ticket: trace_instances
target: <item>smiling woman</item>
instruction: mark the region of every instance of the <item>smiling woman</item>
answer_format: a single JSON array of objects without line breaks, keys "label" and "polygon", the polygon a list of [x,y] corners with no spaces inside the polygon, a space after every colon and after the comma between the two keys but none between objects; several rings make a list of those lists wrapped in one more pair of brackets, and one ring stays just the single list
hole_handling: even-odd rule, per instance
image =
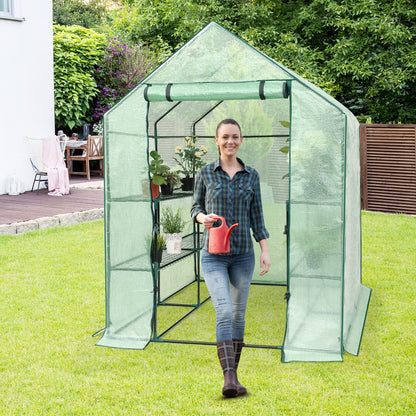
[{"label": "smiling woman", "polygon": [[[223,396],[233,397],[247,393],[247,389],[239,383],[236,372],[244,342],[245,316],[249,290],[253,276],[255,258],[250,231],[252,229],[255,240],[259,243],[261,251],[260,260],[260,276],[268,272],[270,265],[267,241],[269,234],[264,223],[260,191],[259,175],[256,170],[245,165],[236,155],[243,141],[240,125],[233,119],[224,119],[217,126],[215,139],[220,155],[218,160],[202,168],[196,175],[193,205],[190,213],[194,221],[203,224],[205,230],[201,245],[203,249],[201,260],[203,275],[216,311],[216,329],[217,351],[224,375]],[[208,236],[219,217],[222,221],[221,228],[226,221],[231,224],[238,222],[239,227],[230,238],[230,247],[229,251],[212,251]]]}]

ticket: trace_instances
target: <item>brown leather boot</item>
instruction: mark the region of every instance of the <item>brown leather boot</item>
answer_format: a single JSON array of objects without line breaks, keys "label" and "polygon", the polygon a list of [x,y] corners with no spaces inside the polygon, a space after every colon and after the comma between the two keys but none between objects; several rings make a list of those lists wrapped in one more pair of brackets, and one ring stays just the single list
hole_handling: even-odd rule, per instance
[{"label": "brown leather boot", "polygon": [[[242,348],[244,347],[244,343],[242,339],[234,339],[232,340],[233,344],[233,348],[235,357],[235,366],[236,378],[237,376],[237,370],[241,355]],[[243,395],[247,394],[247,389],[239,383],[238,378],[237,379],[237,395]]]},{"label": "brown leather boot", "polygon": [[224,378],[224,385],[222,390],[222,394],[226,397],[237,397],[237,380],[235,368],[235,360],[232,340],[223,341],[217,342],[217,352],[220,363],[223,370]]}]

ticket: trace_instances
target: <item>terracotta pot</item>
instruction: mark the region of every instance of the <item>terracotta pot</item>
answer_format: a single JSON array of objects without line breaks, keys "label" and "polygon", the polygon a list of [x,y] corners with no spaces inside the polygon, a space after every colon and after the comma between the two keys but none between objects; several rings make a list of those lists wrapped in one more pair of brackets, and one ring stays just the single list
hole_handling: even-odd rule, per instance
[{"label": "terracotta pot", "polygon": [[153,198],[158,198],[159,194],[159,185],[155,185],[152,181],[151,183],[152,197]]}]

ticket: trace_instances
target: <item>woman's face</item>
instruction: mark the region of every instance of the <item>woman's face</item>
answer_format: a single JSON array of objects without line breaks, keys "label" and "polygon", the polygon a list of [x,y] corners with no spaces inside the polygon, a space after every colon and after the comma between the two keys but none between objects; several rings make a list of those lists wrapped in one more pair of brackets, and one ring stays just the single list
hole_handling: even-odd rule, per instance
[{"label": "woman's face", "polygon": [[244,138],[241,135],[239,127],[233,124],[222,124],[218,130],[217,136],[215,139],[216,143],[219,148],[220,154],[229,157],[236,155],[241,144]]}]

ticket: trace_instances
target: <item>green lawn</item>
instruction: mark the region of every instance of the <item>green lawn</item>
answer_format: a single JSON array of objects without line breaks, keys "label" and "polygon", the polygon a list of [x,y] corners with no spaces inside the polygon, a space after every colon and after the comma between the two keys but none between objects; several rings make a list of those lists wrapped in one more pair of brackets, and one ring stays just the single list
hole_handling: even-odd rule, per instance
[{"label": "green lawn", "polygon": [[[230,400],[221,398],[221,373],[214,347],[152,343],[143,351],[120,350],[96,347],[92,334],[104,326],[104,276],[103,225],[101,221],[0,238],[0,415],[287,415],[416,415],[416,305],[416,218],[411,216],[363,213],[363,283],[373,289],[359,357],[345,354],[343,363],[280,363],[280,351],[248,348],[243,351],[239,376],[250,392],[248,396]],[[283,288],[267,288],[255,286],[250,296],[247,337],[266,341],[270,332],[280,343],[284,328]],[[208,303],[180,329],[196,339],[201,332],[207,340],[213,337],[214,316],[212,306]]]}]

